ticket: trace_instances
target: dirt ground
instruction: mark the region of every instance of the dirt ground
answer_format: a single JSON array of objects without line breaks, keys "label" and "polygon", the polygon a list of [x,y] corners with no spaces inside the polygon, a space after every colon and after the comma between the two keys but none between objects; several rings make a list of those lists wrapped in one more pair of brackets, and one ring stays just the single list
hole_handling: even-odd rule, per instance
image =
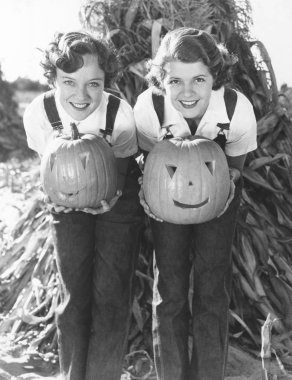
[{"label": "dirt ground", "polygon": [[[28,356],[23,356],[18,358],[14,358],[8,355],[0,349],[0,380],[14,380],[19,379],[33,380],[37,379],[48,380],[56,380],[59,378],[54,373],[55,368],[48,362],[46,362],[36,355]],[[262,380],[261,364],[261,360],[251,357],[250,355],[235,347],[231,346],[230,345],[227,371],[225,380]],[[129,380],[131,379],[124,374],[120,380]],[[155,376],[151,375],[148,379],[154,380]]]}]

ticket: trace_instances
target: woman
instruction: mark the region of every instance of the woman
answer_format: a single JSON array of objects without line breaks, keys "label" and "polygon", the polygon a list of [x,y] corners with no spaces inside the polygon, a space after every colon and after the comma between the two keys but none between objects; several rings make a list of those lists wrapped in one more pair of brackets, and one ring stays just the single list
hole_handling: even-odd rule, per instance
[{"label": "woman", "polygon": [[132,109],[128,103],[109,94],[105,89],[116,78],[119,66],[115,52],[109,47],[105,41],[96,39],[86,32],[79,31],[62,34],[57,34],[45,52],[42,64],[49,84],[53,87],[53,91],[38,96],[27,108],[24,115],[24,123],[29,147],[38,152],[41,157],[46,148],[54,138],[55,133],[70,133],[70,124],[75,123],[80,133],[90,133],[104,138],[112,148],[118,164],[118,194],[108,203],[103,200],[99,209],[70,209],[50,204],[52,219],[52,228],[58,269],[63,292],[60,306],[57,311],[57,325],[61,374],[63,379],[78,380],[120,380],[123,360],[127,344],[127,335],[130,323],[137,249],[143,214],[143,210],[139,203],[138,192],[139,187],[138,183],[139,171],[133,156],[137,151],[136,133]]},{"label": "woman", "polygon": [[[153,330],[154,352],[156,369],[159,380],[224,380],[228,341],[228,315],[232,273],[231,250],[242,185],[241,175],[247,153],[256,148],[256,122],[252,106],[246,97],[238,91],[225,88],[234,59],[223,46],[217,44],[214,38],[207,32],[191,28],[180,28],[166,34],[150,66],[148,77],[150,87],[138,97],[134,112],[138,134],[138,143],[145,156],[150,152],[157,142],[170,137],[185,137],[191,134],[200,135],[216,141],[225,152],[230,172],[230,193],[225,207],[220,216],[208,222],[197,224],[180,225],[162,221],[152,213],[143,196],[143,184],[141,192],[141,202],[145,211],[151,218],[155,254],[154,267]],[[188,299],[191,269],[193,268],[193,288],[191,326],[193,341],[192,348],[189,353],[190,313]]]}]

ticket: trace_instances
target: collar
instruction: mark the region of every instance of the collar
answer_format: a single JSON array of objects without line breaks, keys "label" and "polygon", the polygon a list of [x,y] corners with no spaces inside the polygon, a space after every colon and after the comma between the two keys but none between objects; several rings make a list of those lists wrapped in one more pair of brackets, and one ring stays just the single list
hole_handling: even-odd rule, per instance
[{"label": "collar", "polygon": [[187,123],[183,116],[179,111],[174,108],[170,100],[166,97],[165,98],[164,97],[165,101],[164,107],[165,107],[164,117],[164,121],[161,127],[164,128],[169,128],[173,136],[187,137],[190,133],[190,131]]},{"label": "collar", "polygon": [[223,85],[220,89],[216,90],[212,90],[212,91],[208,107],[200,122],[199,127],[204,125],[205,124],[209,123],[217,125],[218,124],[228,124],[231,122],[230,121],[227,114],[226,106],[224,98],[224,87]]}]

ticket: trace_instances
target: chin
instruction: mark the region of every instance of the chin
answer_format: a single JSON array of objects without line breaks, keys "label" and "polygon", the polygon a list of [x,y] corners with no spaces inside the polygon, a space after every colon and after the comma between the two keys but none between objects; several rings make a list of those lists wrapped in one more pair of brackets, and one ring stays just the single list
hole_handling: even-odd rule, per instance
[{"label": "chin", "polygon": [[197,113],[197,112],[188,111],[184,110],[185,111],[181,111],[183,116],[184,117],[190,119],[196,118],[198,116]]},{"label": "chin", "polygon": [[90,114],[91,113],[89,109],[83,110],[84,111],[80,111],[73,109],[72,108],[70,114],[75,120],[80,121],[81,121],[88,117]]}]

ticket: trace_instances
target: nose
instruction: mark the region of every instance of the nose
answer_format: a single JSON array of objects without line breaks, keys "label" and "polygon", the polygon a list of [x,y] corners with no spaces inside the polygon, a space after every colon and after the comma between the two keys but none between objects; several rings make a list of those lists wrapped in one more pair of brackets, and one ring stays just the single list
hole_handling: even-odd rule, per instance
[{"label": "nose", "polygon": [[183,92],[186,97],[192,96],[195,92],[195,91],[194,87],[192,83],[185,83],[183,88]]},{"label": "nose", "polygon": [[83,100],[87,98],[88,94],[86,86],[78,86],[76,92],[77,98],[81,100]]}]

